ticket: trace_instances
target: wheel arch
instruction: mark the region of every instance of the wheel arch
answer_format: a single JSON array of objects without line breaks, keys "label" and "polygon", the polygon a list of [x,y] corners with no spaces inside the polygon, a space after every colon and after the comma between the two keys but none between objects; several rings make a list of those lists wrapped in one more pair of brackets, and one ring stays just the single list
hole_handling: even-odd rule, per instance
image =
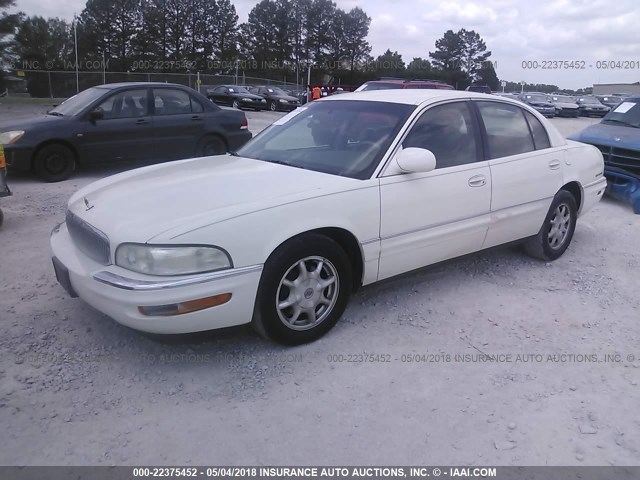
[{"label": "wheel arch", "polygon": [[53,139],[48,139],[38,144],[36,148],[34,148],[30,161],[30,168],[33,169],[35,160],[39,152],[44,148],[48,146],[57,144],[62,145],[70,149],[74,156],[75,163],[80,163],[80,156],[78,151],[76,147],[70,142],[66,140],[62,139],[55,138]]},{"label": "wheel arch", "polygon": [[348,257],[351,264],[353,281],[352,289],[355,291],[361,287],[363,282],[364,268],[364,256],[361,245],[354,234],[345,228],[337,227],[321,227],[302,232],[288,238],[279,243],[273,250],[271,254],[278,248],[284,244],[296,238],[310,234],[318,234],[326,237],[334,241],[344,250]]},{"label": "wheel arch", "polygon": [[564,184],[560,189],[567,191],[572,194],[576,201],[577,207],[577,211],[580,212],[583,202],[583,189],[581,185],[578,181],[571,181]]}]

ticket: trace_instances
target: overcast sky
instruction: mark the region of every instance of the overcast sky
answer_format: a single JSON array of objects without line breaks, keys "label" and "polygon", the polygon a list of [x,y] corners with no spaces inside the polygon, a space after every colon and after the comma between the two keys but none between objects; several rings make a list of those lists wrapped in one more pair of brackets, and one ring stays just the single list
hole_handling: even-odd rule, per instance
[{"label": "overcast sky", "polygon": [[[489,1],[441,0],[337,0],[338,6],[346,10],[360,4],[372,19],[368,40],[372,47],[374,57],[389,49],[398,51],[407,64],[414,57],[428,58],[428,52],[435,50],[435,42],[447,30],[472,29],[479,33],[485,40],[500,79],[552,84],[565,88],[579,88],[598,83],[638,82],[640,78],[640,10],[637,0],[541,0],[534,2],[526,0],[493,0]],[[85,0],[17,0],[17,9],[31,15],[56,16],[70,19],[84,8]],[[575,60],[584,62],[585,70],[542,70],[542,62],[548,60]],[[602,70],[597,68],[597,61],[626,61],[634,62],[631,69]],[[245,21],[256,0],[233,0],[241,21]],[[522,60],[538,61],[538,69],[522,69]]]}]

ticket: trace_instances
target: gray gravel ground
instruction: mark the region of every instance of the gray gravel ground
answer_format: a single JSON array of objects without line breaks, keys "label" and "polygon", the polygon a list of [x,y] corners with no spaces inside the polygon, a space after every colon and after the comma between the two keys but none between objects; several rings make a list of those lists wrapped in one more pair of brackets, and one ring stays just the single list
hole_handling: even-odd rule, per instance
[{"label": "gray gravel ground", "polygon": [[[640,463],[639,340],[640,222],[629,207],[606,199],[579,222],[574,241],[565,255],[553,264],[531,260],[514,247],[486,251],[362,289],[354,296],[343,319],[325,338],[306,346],[286,348],[261,340],[247,327],[179,337],[150,337],[122,327],[77,299],[68,298],[53,276],[47,243],[51,228],[63,219],[66,200],[78,188],[117,169],[93,169],[59,184],[42,184],[28,177],[11,177],[14,198],[0,200],[7,217],[0,233],[0,423],[2,430],[1,465],[220,464],[301,464],[636,465]],[[276,113],[249,114],[250,127],[257,130],[275,119]],[[556,119],[565,135],[593,121]],[[478,362],[480,352],[502,356],[500,362]],[[0,117],[17,114],[0,106]]]}]

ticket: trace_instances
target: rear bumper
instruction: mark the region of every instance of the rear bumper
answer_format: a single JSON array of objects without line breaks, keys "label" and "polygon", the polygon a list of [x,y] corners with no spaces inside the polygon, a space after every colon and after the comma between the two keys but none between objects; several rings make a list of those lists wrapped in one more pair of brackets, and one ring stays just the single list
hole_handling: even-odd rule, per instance
[{"label": "rear bumper", "polygon": [[607,186],[607,180],[604,176],[589,184],[583,186],[583,196],[582,203],[579,214],[581,216],[590,210],[601,200]]},{"label": "rear bumper", "polygon": [[229,143],[229,151],[235,151],[241,147],[252,138],[252,133],[248,130],[239,130],[238,132],[226,135]]}]

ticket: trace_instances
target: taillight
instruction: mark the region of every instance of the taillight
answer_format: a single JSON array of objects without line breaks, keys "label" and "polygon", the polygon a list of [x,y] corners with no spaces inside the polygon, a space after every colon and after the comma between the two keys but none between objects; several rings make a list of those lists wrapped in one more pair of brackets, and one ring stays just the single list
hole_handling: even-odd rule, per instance
[{"label": "taillight", "polygon": [[242,121],[240,129],[248,129],[248,121],[245,115]]}]

